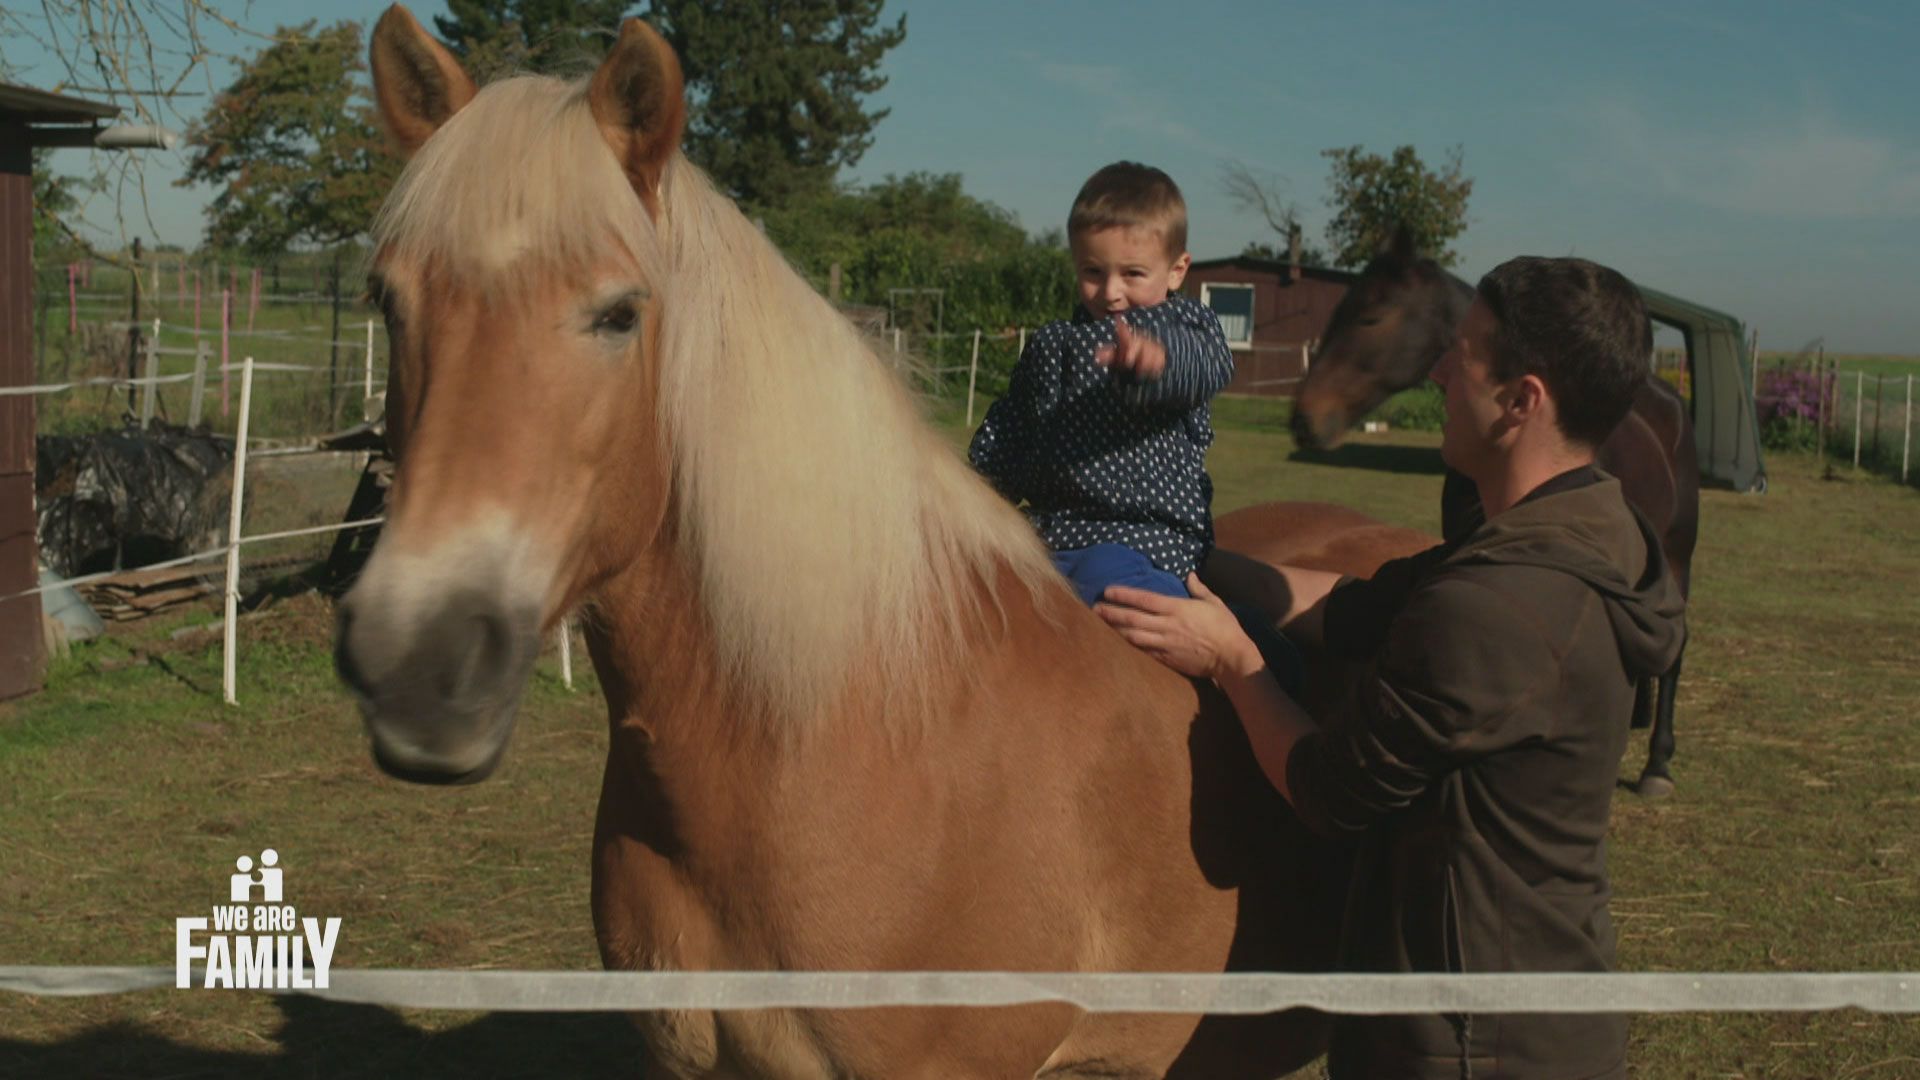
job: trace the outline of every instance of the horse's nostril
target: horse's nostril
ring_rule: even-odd
[[[449,639],[447,645],[454,653],[452,661],[443,668],[439,688],[443,696],[450,700],[459,698],[478,684],[506,673],[514,667],[515,641],[513,629],[506,618],[496,613],[473,614]]]

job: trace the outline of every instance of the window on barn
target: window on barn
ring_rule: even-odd
[[[1250,284],[1227,284],[1207,282],[1201,285],[1201,302],[1215,313],[1220,322],[1228,344],[1233,347],[1247,348],[1252,346],[1254,299],[1254,287]]]

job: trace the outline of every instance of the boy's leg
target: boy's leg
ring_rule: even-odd
[[[1090,607],[1100,600],[1105,589],[1111,585],[1125,585],[1179,598],[1188,598],[1190,594],[1178,578],[1155,567],[1145,555],[1123,545],[1099,544],[1087,548],[1054,552],[1054,564],[1067,579],[1084,603]]]

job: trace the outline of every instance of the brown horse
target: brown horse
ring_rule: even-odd
[[[370,290],[384,309],[394,358],[385,415],[398,466],[384,534],[339,613],[336,666],[359,698],[377,764],[395,777],[430,783],[477,782],[500,763],[542,634],[579,610],[609,709],[609,743],[592,854],[592,915],[604,964],[613,969],[1210,971],[1309,970],[1328,962],[1340,887],[1333,855],[1305,834],[1260,774],[1226,701],[1132,649],[1072,597],[1031,530],[921,418],[896,374],[678,150],[686,104],[677,58],[653,31],[630,19],[602,67],[578,84],[526,76],[477,89],[447,50],[396,7],[376,27],[370,55],[382,120],[411,158],[377,221]],[[1323,1045],[1326,1018],[1300,1012],[1253,1018],[1083,1014],[1063,1004],[1005,1009],[674,1011],[638,1016],[656,1064],[675,1077],[1275,1077],[1311,1059]],[[1262,553],[1281,560],[1308,555],[1278,543]]]
[[[1399,230],[1386,248],[1368,264],[1331,316],[1318,353],[1295,398],[1292,424],[1297,444],[1304,449],[1336,447],[1353,424],[1397,392],[1423,383],[1449,344],[1472,299],[1473,289],[1416,251],[1406,231]],[[1650,375],[1637,393],[1632,411],[1597,451],[1598,465],[1621,480],[1623,494],[1654,526],[1684,595],[1689,588],[1691,559],[1697,539],[1700,477],[1688,404],[1670,385]],[[1681,660],[1677,657],[1672,668],[1642,692],[1634,726],[1652,726],[1649,753],[1637,789],[1644,796],[1662,796],[1674,789],[1669,766],[1674,747],[1673,720]],[[1479,512],[1477,495],[1468,481],[1449,470],[1442,496],[1444,532],[1450,538],[1469,526]]]

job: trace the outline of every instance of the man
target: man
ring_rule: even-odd
[[[1116,588],[1099,610],[1132,641],[1188,675],[1212,677],[1233,700],[1264,772],[1311,827],[1358,844],[1341,943],[1344,968],[1380,972],[1608,971],[1614,957],[1603,839],[1639,677],[1664,671],[1684,642],[1683,602],[1651,529],[1622,499],[1617,481],[1593,468],[1594,449],[1627,413],[1651,349],[1650,326],[1636,289],[1619,273],[1581,259],[1516,258],[1489,272],[1434,378],[1446,392],[1443,459],[1476,485],[1486,520],[1477,529],[1360,582],[1281,567],[1291,597],[1280,613],[1288,631],[1367,664],[1340,730],[1321,733],[1262,669],[1258,652],[1196,576],[1187,602]],[[1338,1020],[1329,1064],[1332,1077],[1624,1077],[1626,1018],[1612,1015],[1350,1016]]]

